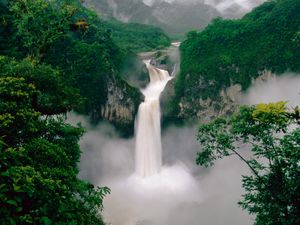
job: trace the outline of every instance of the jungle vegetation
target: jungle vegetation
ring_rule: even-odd
[[[110,78],[123,85],[128,85],[120,78],[120,68],[127,55],[132,55],[140,51],[169,45],[169,39],[158,29],[151,27],[136,25],[125,25],[113,22],[105,22],[94,13],[82,7],[79,1],[73,0],[0,0],[0,219],[0,224],[103,224],[100,213],[102,208],[103,197],[111,191],[105,187],[95,187],[91,184],[78,178],[79,169],[78,164],[81,153],[78,142],[84,132],[84,128],[80,126],[72,126],[66,122],[65,114],[72,110],[89,115],[106,101],[107,82]],[[135,29],[134,46],[130,40],[124,38]],[[137,92],[134,88],[128,87],[130,91],[129,96],[135,98]]]
[[[181,70],[176,80],[175,88],[176,92],[176,97],[172,104],[173,114],[178,114],[179,111],[178,104],[182,98],[189,103],[195,100],[211,98],[213,100],[217,100],[221,90],[235,84],[240,84],[245,91],[250,85],[252,80],[256,78],[265,71],[271,71],[272,73],[281,74],[288,71],[300,72],[300,13],[300,2],[297,0],[269,0],[240,19],[229,20],[225,20],[221,18],[215,18],[202,32],[194,31],[187,33],[187,39],[180,45],[181,57]]]

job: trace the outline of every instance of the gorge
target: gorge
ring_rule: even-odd
[[[217,165],[214,169],[205,171],[194,165],[193,158],[199,147],[195,139],[195,127],[180,128],[170,127],[163,131],[161,140],[159,102],[159,97],[164,87],[171,78],[167,71],[154,67],[147,59],[146,64],[149,71],[150,83],[142,91],[146,99],[140,104],[140,108],[137,116],[136,135],[135,139],[125,139],[119,138],[114,130],[108,125],[102,124],[95,128],[91,127],[83,118],[77,117],[73,118],[74,121],[83,121],[83,125],[88,128],[88,133],[84,136],[81,145],[86,151],[82,157],[80,165],[82,178],[87,179],[100,186],[104,184],[110,186],[112,193],[105,199],[104,219],[107,223],[115,225],[163,225],[170,224],[181,225],[187,221],[191,224],[195,224],[201,219],[205,224],[214,225],[222,225],[224,221],[233,225],[250,224],[250,218],[237,207],[229,207],[224,202],[234,202],[238,197],[240,193],[238,176],[248,169],[231,160],[227,160]],[[223,212],[220,215],[221,221],[208,217],[208,212],[213,209]],[[221,190],[215,185],[219,182],[226,182]],[[213,201],[218,204],[211,205],[209,201]]]
[[[299,168],[300,162],[300,0],[64,0],[0,0],[0,224],[85,225],[249,225],[300,224]]]

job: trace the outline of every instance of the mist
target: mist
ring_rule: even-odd
[[[239,207],[237,202],[242,199],[243,190],[240,176],[251,173],[246,165],[235,156],[219,160],[212,167],[204,168],[196,165],[195,159],[200,147],[196,139],[197,127],[169,127],[162,131],[162,156],[163,166],[159,173],[149,177],[141,178],[135,173],[134,162],[135,138],[126,139],[121,138],[113,127],[105,122],[97,126],[91,126],[85,117],[72,114],[68,116],[68,121],[74,125],[80,121],[87,131],[80,143],[83,152],[80,162],[80,178],[87,180],[97,186],[108,186],[112,193],[105,198],[103,216],[105,223],[115,225],[180,225],[184,224],[195,225],[222,225],[226,224],[235,225],[249,225],[253,223],[253,218]],[[241,103],[250,105],[265,102],[288,101],[288,107],[294,107],[300,104],[300,76],[292,73],[286,73],[279,76],[271,75],[257,79],[249,89],[241,97]],[[240,153],[248,158],[252,155],[246,146],[241,146]]]
[[[181,225],[185,224],[194,225],[222,225],[226,224],[237,225],[251,225],[252,221],[249,215],[238,207],[237,203],[241,198],[242,193],[241,182],[241,175],[249,173],[248,169],[241,161],[234,157],[218,161],[213,167],[206,169],[196,165],[195,161],[196,153],[200,147],[196,140],[196,127],[188,127],[182,128],[170,127],[163,131],[162,137],[163,159],[163,167],[159,176],[155,176],[141,180],[134,175],[134,138],[128,139],[121,139],[115,129],[108,124],[103,123],[96,127],[91,126],[84,117],[72,114],[67,117],[70,123],[75,124],[80,121],[87,130],[80,143],[82,151],[82,157],[80,161],[80,177],[98,186],[108,186],[112,193],[105,198],[103,216],[106,224],[119,225]]]
[[[225,18],[235,18],[240,17],[249,12],[255,7],[259,6],[261,4],[267,0],[142,0],[145,4],[150,6],[154,4],[154,3],[166,1],[165,2],[171,3],[190,4],[203,3],[211,6],[218,10]]]
[[[229,17],[240,16],[246,13],[251,11],[254,7],[256,7],[266,1],[267,0],[206,0],[203,2],[214,7],[226,17]]]
[[[282,101],[287,101],[287,106],[291,107],[300,106],[300,75],[293,73],[286,73],[281,75],[274,75],[266,80],[261,80],[257,82],[248,89],[247,92],[242,95],[242,103],[250,105],[261,103],[275,102]]]
[[[124,139],[119,136],[117,131],[110,124],[102,123],[97,126],[91,126],[86,118],[71,113],[68,117],[68,121],[73,124],[80,122],[87,130],[80,143],[83,154],[80,161],[80,178],[88,181],[97,186],[108,186],[111,190],[111,194],[105,197],[103,216],[105,223],[113,225],[181,225],[185,224],[194,225],[222,225],[226,224],[235,225],[248,225],[253,224],[254,218],[240,208],[237,203],[242,197],[243,192],[241,180],[241,176],[251,173],[246,165],[235,156],[219,160],[212,167],[204,168],[196,165],[195,159],[200,147],[196,139],[197,127],[169,127],[162,131],[162,142],[163,166],[159,174],[142,179],[135,174],[134,161],[135,138]],[[287,101],[289,106],[293,107],[300,104],[300,75],[287,73],[283,75],[270,77],[266,80],[258,79],[241,98],[243,104],[255,104],[264,102]],[[247,157],[251,156],[247,147],[241,146],[240,153]]]

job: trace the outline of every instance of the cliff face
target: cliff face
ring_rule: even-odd
[[[131,98],[131,96],[128,96],[126,86],[122,87],[124,88],[119,87],[116,83],[112,82],[108,84],[108,89],[107,100],[105,104],[101,109],[100,113],[101,117],[111,122],[116,122],[116,123],[120,122],[129,123],[133,121],[134,116],[136,109],[134,99]]]
[[[129,136],[133,134],[134,130],[134,123],[139,104],[143,100],[143,96],[139,90],[131,86],[125,81],[119,78],[113,77],[109,78],[107,84],[107,94],[105,103],[100,106],[100,109],[91,112],[91,117],[93,121],[105,120],[111,123],[117,127],[125,136]]]
[[[202,97],[196,98],[189,98],[181,97],[179,104],[179,110],[178,117],[190,121],[196,120],[205,122],[210,120],[215,117],[230,114],[234,112],[239,103],[241,91],[241,86],[237,84],[222,90],[217,98],[213,100],[210,98],[203,99]]]
[[[198,98],[192,98],[188,96],[188,93],[184,94],[186,95],[180,99],[179,104],[179,110],[178,117],[183,118],[186,120],[195,120],[203,122],[206,122],[218,116],[224,116],[232,114],[236,110],[239,105],[243,104],[243,96],[244,92],[240,84],[235,84],[221,90],[218,96],[213,100],[210,98],[203,99],[200,92]],[[260,72],[260,76],[250,82],[254,85],[266,81],[274,76],[270,71],[265,70]],[[198,89],[204,88],[206,84],[202,84],[202,87],[195,87]]]
[[[206,122],[218,116],[224,116],[232,114],[244,102],[243,97],[245,93],[241,84],[233,84],[226,88],[221,89],[218,95],[213,98],[204,98],[201,94],[201,90],[204,90],[210,87],[213,83],[208,83],[201,79],[192,87],[185,89],[183,97],[180,98],[178,105],[179,111],[175,113],[172,109],[173,100],[176,98],[175,86],[178,78],[176,76],[180,69],[178,65],[179,60],[178,49],[173,46],[173,47],[162,51],[150,52],[140,54],[140,58],[146,60],[151,60],[151,64],[152,64],[159,68],[167,70],[173,77],[173,79],[169,81],[161,95],[160,99],[162,116],[162,120],[166,125],[169,121],[176,122],[178,119],[182,119],[186,122],[192,122],[197,121],[202,122]],[[270,71],[264,70],[259,72],[258,73],[258,77],[251,80],[251,85],[255,85],[267,81],[275,75]],[[125,114],[129,111],[134,111],[132,107],[124,110],[121,109],[117,110]],[[190,95],[191,89],[192,88],[198,91],[198,95]],[[108,100],[108,102],[117,102],[115,94],[111,97],[112,101]],[[117,93],[119,92],[112,87],[112,93]],[[132,102],[129,98],[128,105],[132,104]],[[185,79],[190,79],[190,76],[187,75]],[[141,96],[137,107],[142,100]],[[112,106],[108,106],[107,109],[112,108]],[[108,116],[112,113],[108,111]],[[123,97],[122,94],[119,98]]]
[[[134,55],[126,60],[123,67],[121,67],[121,71],[116,74],[114,73],[105,76],[106,82],[106,97],[102,104],[91,112],[91,117],[93,121],[97,122],[101,120],[105,120],[115,125],[122,132],[126,135],[132,135],[134,130],[134,124],[139,105],[143,101],[144,97],[140,90],[146,87],[149,82],[149,74],[143,60],[151,60],[151,63],[157,67],[163,69],[168,70],[170,74],[179,66],[178,60],[179,61],[178,47],[172,46],[170,48],[153,52],[141,53],[138,58]],[[161,97],[162,103],[163,116],[167,114],[168,110],[166,107],[169,100],[175,96],[174,86],[171,81],[167,86]]]

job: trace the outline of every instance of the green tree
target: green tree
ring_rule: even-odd
[[[219,100],[221,91],[235,84],[240,84],[244,91],[251,85],[252,80],[263,74],[266,70],[279,75],[287,71],[296,73],[300,71],[300,51],[299,38],[300,16],[300,0],[269,0],[264,3],[240,19],[230,20],[226,20],[218,18],[213,20],[203,31],[188,33],[186,40],[182,42],[180,47],[181,55],[181,61],[180,72],[176,78],[175,83],[176,99],[170,104],[177,116],[182,116],[186,119],[193,117],[197,117],[197,113],[201,108],[201,104],[197,104],[200,99],[210,99],[216,102]],[[192,110],[191,107],[179,108],[179,102],[194,106]]]
[[[39,64],[38,61],[27,58],[23,60],[19,61],[4,56],[0,56],[0,77],[7,77],[24,78],[26,82],[31,83],[40,91],[36,93],[33,99],[33,104],[36,110],[40,112],[45,115],[53,115],[58,114],[65,113],[69,111],[75,107],[80,101],[80,96],[77,89],[70,87],[63,77],[60,71],[54,69],[50,66],[45,64]]]
[[[16,37],[21,43],[21,47],[26,49],[30,55],[34,56],[41,57],[45,54],[47,50],[56,40],[67,32],[71,23],[71,19],[76,11],[76,6],[67,3],[71,1],[62,0],[64,1],[51,0],[47,1],[43,0],[9,0],[9,9],[12,14],[12,22],[16,28]]]
[[[213,165],[215,160],[230,156],[236,156],[244,162],[248,166],[253,175],[243,176],[243,185],[245,192],[242,200],[238,203],[251,214],[257,215],[255,225],[294,225],[300,223],[300,178],[300,124],[299,109],[292,110],[288,110],[283,101],[278,103],[262,104],[250,107],[245,106],[241,107],[239,112],[229,119],[219,118],[207,124],[200,126],[198,135],[198,139],[201,144],[201,150],[197,156],[197,164],[205,166]],[[252,153],[251,157],[247,158],[240,147],[242,143],[247,143]]]
[[[19,62],[2,57],[0,62],[7,61],[7,66],[1,66],[0,75],[0,215],[1,219],[0,224],[103,224],[100,214],[104,195],[109,192],[109,188],[97,188],[77,177],[79,170],[77,164],[80,158],[80,150],[78,142],[84,130],[80,127],[74,127],[65,123],[62,113],[68,110],[68,105],[73,104],[71,100],[62,95],[64,87],[59,79],[58,72],[46,65],[31,63],[27,60]],[[61,92],[51,92],[50,89],[62,88]],[[58,109],[55,111],[55,103],[60,99]],[[52,113],[46,113],[53,108]]]

